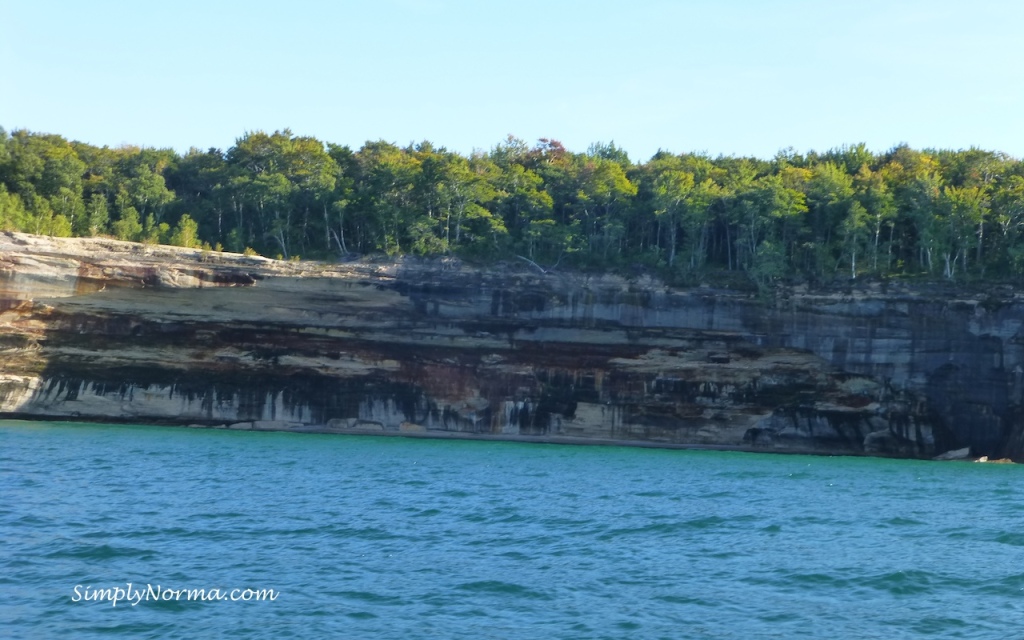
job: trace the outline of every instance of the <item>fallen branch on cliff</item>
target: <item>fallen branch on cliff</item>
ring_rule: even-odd
[[[530,259],[520,255],[516,255],[515,257],[526,262],[539,270],[543,274],[548,274],[553,272],[560,262],[565,253],[560,254],[554,265],[546,269],[537,263]]]

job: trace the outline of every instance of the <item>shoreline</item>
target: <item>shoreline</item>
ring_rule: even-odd
[[[927,457],[914,457],[872,454],[859,451],[826,451],[798,447],[775,448],[739,445],[691,443],[657,442],[646,440],[614,439],[551,435],[539,436],[477,433],[431,430],[415,431],[333,428],[326,425],[307,425],[285,424],[275,421],[255,421],[230,424],[211,424],[130,420],[126,418],[110,419],[94,419],[82,417],[23,415],[2,415],[0,422],[86,424],[248,432],[306,434],[315,435],[363,436],[431,440],[451,440],[580,446],[619,447],[646,449],[708,451],[815,456],[820,457],[850,457],[913,460],[941,462],[963,462],[1012,463],[1008,460],[991,460],[972,457],[957,458]],[[265,424],[256,426],[260,422]]]

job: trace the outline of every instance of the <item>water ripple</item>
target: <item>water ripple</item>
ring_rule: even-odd
[[[886,460],[375,438],[11,422],[0,424],[0,550],[0,633],[18,637],[135,637],[617,638],[1012,638],[1024,616],[1024,577],[1017,555],[1024,542],[1014,515],[1024,509],[1018,468]],[[72,601],[74,586],[115,587],[129,583],[173,588],[274,588],[282,593],[276,602],[144,602],[136,606]]]

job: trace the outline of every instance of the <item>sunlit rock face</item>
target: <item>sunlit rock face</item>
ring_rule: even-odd
[[[280,429],[663,445],[702,445],[766,451],[798,451],[927,457],[966,446],[976,455],[1021,457],[1024,435],[1019,409],[1024,388],[1023,304],[1012,291],[990,291],[981,296],[876,284],[839,292],[782,291],[770,301],[747,294],[706,289],[677,290],[652,279],[541,273],[518,264],[479,269],[448,261],[404,261],[318,265],[93,239],[55,239],[0,233],[0,411],[9,416],[220,426],[242,429]]]

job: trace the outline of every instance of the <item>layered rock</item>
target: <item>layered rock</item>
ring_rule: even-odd
[[[1010,290],[973,296],[935,289],[875,285],[842,292],[784,291],[770,302],[748,294],[708,289],[678,290],[650,278],[541,273],[516,264],[478,270],[450,261],[403,261],[321,265],[91,239],[56,239],[0,233],[0,411],[9,416],[349,432],[596,442],[928,457],[965,446],[975,455],[1020,457],[1024,444],[1019,409],[1024,391],[1024,358],[1020,337],[1024,303]]]

